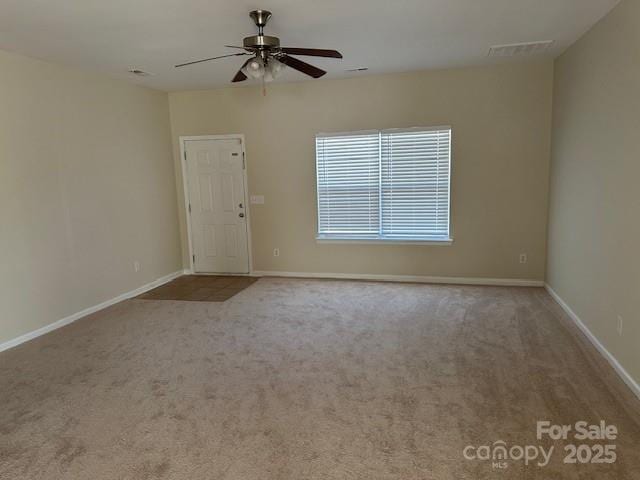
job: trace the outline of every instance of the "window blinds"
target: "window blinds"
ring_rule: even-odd
[[[450,156],[451,130],[448,126],[429,129],[394,130],[345,134],[317,135],[316,140],[317,190],[318,196],[318,238],[402,240],[449,240]]]
[[[433,130],[429,131],[413,131],[381,133],[381,154],[382,158],[381,189],[382,217],[381,228],[383,236],[418,238],[440,237],[449,238],[449,194],[450,130]]]
[[[320,234],[328,236],[339,236],[357,238],[378,236],[380,224],[379,198],[380,154],[379,133],[369,133],[346,135],[318,136],[316,140],[319,229]]]

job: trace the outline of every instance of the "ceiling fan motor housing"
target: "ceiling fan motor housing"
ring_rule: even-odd
[[[246,37],[243,40],[243,45],[245,48],[258,49],[276,49],[280,47],[280,42],[279,38],[271,36],[261,35],[256,35],[252,36]]]

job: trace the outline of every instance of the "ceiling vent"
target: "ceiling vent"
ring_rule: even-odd
[[[361,67],[357,68],[351,69],[346,70],[346,72],[360,72],[367,71],[368,69],[368,67]]]
[[[536,55],[544,53],[550,49],[554,42],[552,39],[547,41],[543,41],[522,43],[492,46],[489,51],[488,56],[491,57],[519,57]]]
[[[139,69],[130,69],[129,72],[135,75],[143,77],[150,76],[154,75],[153,74]]]

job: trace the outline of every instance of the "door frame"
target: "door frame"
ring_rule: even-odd
[[[243,175],[245,212],[246,218],[247,244],[249,271],[248,273],[229,274],[214,272],[198,272],[198,274],[209,275],[222,275],[253,276],[253,264],[250,205],[249,202],[248,179],[247,175],[248,165],[245,147],[245,138],[244,134],[226,134],[222,135],[184,136],[179,136],[180,161],[183,184],[183,209],[186,219],[188,243],[189,263],[188,273],[192,274],[195,273],[195,267],[193,259],[194,252],[191,219],[188,209],[189,201],[189,186],[187,170],[186,142],[193,141],[227,140],[240,139],[244,163]]]

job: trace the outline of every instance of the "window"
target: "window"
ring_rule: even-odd
[[[391,130],[337,134],[320,134],[316,136],[316,158],[318,205],[318,238],[334,240],[433,241],[450,242],[449,210],[450,204],[450,161],[451,127],[438,127],[401,130]]]

